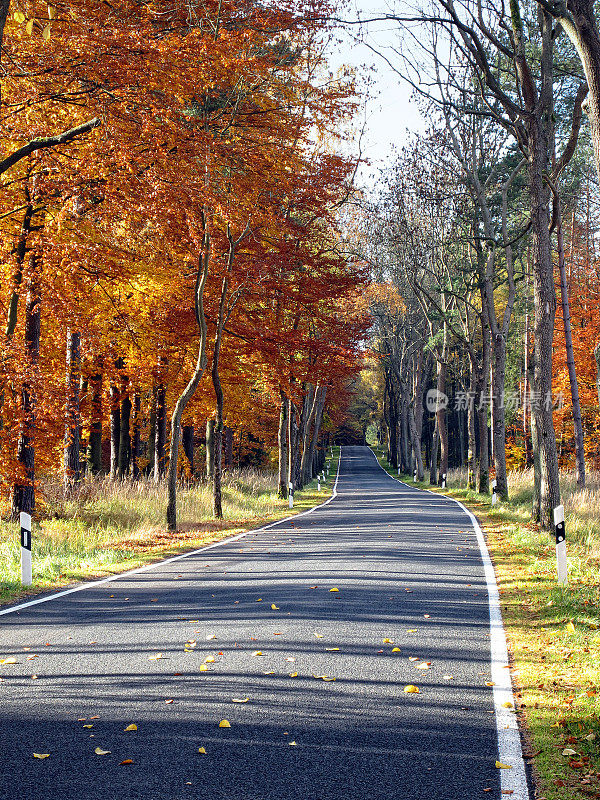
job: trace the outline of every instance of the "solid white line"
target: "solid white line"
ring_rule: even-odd
[[[375,453],[371,450],[378,465],[388,477],[409,489],[426,492],[456,503],[469,517],[477,539],[483,563],[488,595],[490,626],[490,646],[491,680],[494,684],[493,694],[498,744],[498,761],[510,765],[512,769],[500,769],[501,792],[510,793],[511,800],[529,800],[530,795],[527,783],[517,717],[515,710],[515,700],[510,675],[506,637],[503,625],[497,584],[494,569],[484,537],[475,515],[459,501],[448,496],[410,485],[390,475],[380,463]],[[504,707],[509,702],[511,707]]]
[[[43,597],[35,599],[4,609],[0,609],[0,616],[13,613],[40,604],[61,598],[68,595],[122,579],[132,575],[151,570],[207,551],[239,540],[251,534],[255,534],[286,523],[299,517],[307,515],[327,505],[336,497],[342,457],[342,449],[340,445],[340,452],[336,477],[331,497],[322,503],[307,510],[274,522],[257,529],[253,529],[188,552],[165,559],[155,563],[86,583]]]

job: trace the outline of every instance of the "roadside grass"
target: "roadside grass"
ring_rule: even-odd
[[[213,520],[211,486],[204,481],[180,487],[178,494],[178,532],[172,535],[165,528],[166,487],[145,479],[135,482],[119,482],[108,479],[86,479],[73,495],[66,497],[61,483],[49,480],[40,489],[32,535],[33,585],[26,589],[21,586],[20,559],[20,528],[15,522],[0,520],[0,606],[27,597],[83,581],[132,569],[169,556],[188,551],[306,510],[323,502],[331,496],[339,458],[339,448],[334,448],[329,477],[319,493],[316,479],[294,495],[294,508],[290,511],[287,500],[277,498],[277,482],[275,474],[249,470],[232,470],[223,473],[223,520]]]
[[[509,477],[510,500],[491,506],[491,495],[481,495],[466,488],[466,473],[452,470],[448,476],[448,488],[443,491],[424,482],[413,484],[412,476],[400,476],[406,483],[445,494],[461,501],[475,513],[482,527],[495,568],[501,599],[503,617],[513,664],[512,675],[517,707],[526,741],[524,751],[536,778],[537,798],[548,800],[579,800],[600,796],[600,474],[586,476],[588,487],[583,490],[577,488],[574,476],[566,474],[561,477],[561,495],[565,508],[569,577],[568,586],[563,588],[557,584],[554,536],[538,529],[529,521],[533,476],[531,471],[512,473]],[[380,448],[377,453],[380,462],[393,476],[396,472],[387,468]]]

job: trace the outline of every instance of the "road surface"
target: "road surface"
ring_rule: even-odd
[[[502,738],[509,711],[494,713],[504,695],[492,688],[488,586],[478,542],[470,518],[455,502],[403,485],[385,474],[368,448],[344,447],[335,498],[314,511],[204,551],[0,616],[0,673],[0,796],[5,800],[188,800],[287,800],[462,800],[503,797],[500,790],[513,791],[512,800],[527,798],[515,748],[507,750]],[[497,769],[497,758],[514,753],[512,770]],[[496,683],[509,673],[496,662]],[[403,691],[407,685],[417,686],[418,694]]]

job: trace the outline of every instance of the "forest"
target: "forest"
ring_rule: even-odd
[[[409,83],[426,124],[383,169],[376,192],[357,183],[356,118],[364,99],[353,68],[331,71],[326,60],[340,22],[327,2],[162,4],[153,3],[92,6],[83,0],[69,4],[2,3],[2,311],[5,321],[0,364],[0,468],[4,518],[16,520],[21,511],[48,520],[101,487],[159,487],[167,531],[178,532],[177,493],[195,484],[210,488],[212,517],[223,518],[223,474],[250,467],[273,474],[280,500],[323,473],[327,445],[370,439],[385,443],[389,465],[421,481],[444,485],[451,470],[462,469],[469,489],[508,501],[510,471],[531,469],[531,520],[552,530],[554,509],[561,504],[560,470],[574,471],[578,488],[598,465],[600,328],[596,250],[600,137],[600,99],[594,75],[600,59],[584,32],[597,29],[593,10],[512,2],[508,8],[440,0],[418,16],[381,13],[364,22],[386,21],[407,46],[397,49],[397,78]]]
[[[339,154],[357,101],[351,73],[330,74],[324,57],[332,34],[327,3],[295,2],[262,5],[224,1],[200,4],[124,3],[98,5],[84,2],[2,4],[2,275],[1,304],[4,323],[0,369],[0,474],[7,515],[52,516],[51,495],[66,502],[104,475],[115,483],[150,482],[164,488],[167,528],[177,531],[177,489],[181,483],[210,480],[214,518],[222,517],[222,474],[225,467],[276,467],[280,497],[311,480],[324,465],[322,420],[331,431],[343,413],[348,379],[359,367],[367,318],[355,299],[368,274],[362,262],[345,254],[337,212],[350,193],[356,160]]]

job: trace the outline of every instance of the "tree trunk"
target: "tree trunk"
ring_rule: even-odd
[[[102,372],[98,371],[89,377],[89,383],[91,387],[91,394],[89,424],[89,436],[87,450],[87,465],[89,473],[93,475],[99,474],[102,469]]]
[[[541,487],[540,510],[540,523],[543,529],[553,529],[553,510],[560,502],[559,472],[552,409],[552,355],[554,323],[556,303],[549,229],[549,189],[544,177],[548,170],[548,145],[547,136],[539,120],[534,114],[527,121],[530,156],[528,163],[531,218],[533,269],[534,313],[534,376],[535,404],[531,412],[536,416],[536,427],[539,444]]]
[[[574,45],[580,57],[589,89],[586,110],[590,125],[590,134],[592,142],[597,175],[600,181],[600,38],[595,13],[594,0],[567,0],[566,5],[556,4],[552,6],[565,31]],[[565,14],[565,10],[571,13]]]
[[[314,416],[314,424],[308,447],[308,455],[309,475],[307,480],[311,480],[315,475],[319,468],[317,465],[315,469],[316,462],[315,457],[322,419],[327,389],[327,386],[319,386],[316,391],[315,398],[316,410]]]
[[[506,341],[502,332],[497,331],[493,343],[493,355],[494,365],[492,373],[493,380],[492,397],[492,405],[493,409],[492,422],[493,454],[496,484],[496,492],[499,498],[504,500],[508,499],[508,487],[506,467],[506,429],[504,395],[504,389],[506,366]]]
[[[167,478],[168,498],[166,514],[168,530],[173,532],[177,530],[177,466],[181,419],[186,407],[193,396],[207,367],[206,345],[207,339],[207,327],[204,306],[204,291],[208,274],[210,251],[210,240],[208,224],[205,218],[205,227],[203,243],[203,253],[199,256],[194,297],[194,307],[199,333],[198,353],[195,368],[187,385],[176,402],[171,421],[171,434],[168,479]]]
[[[128,376],[122,376],[121,381],[121,388],[120,431],[118,461],[118,476],[122,480],[126,477],[129,471],[131,456],[131,442],[130,427],[132,404],[129,395],[128,387],[129,381]]]
[[[111,382],[110,387],[110,401],[111,405],[110,412],[110,477],[116,480],[118,469],[118,460],[120,441],[120,412],[119,391],[117,385]]]
[[[141,448],[141,432],[140,428],[141,406],[141,399],[139,390],[135,389],[133,396],[133,421],[132,419],[133,434],[131,446],[131,462],[132,476],[133,480],[138,480],[140,476],[139,459]]]
[[[312,455],[310,452],[310,445],[311,433],[316,413],[317,403],[317,398],[319,390],[319,383],[316,387],[311,384],[309,386],[309,393],[305,400],[306,419],[302,422],[302,454],[300,468],[301,480],[303,485],[309,482],[312,478]]]
[[[167,423],[166,414],[166,389],[164,384],[161,380],[156,386],[156,412],[154,458],[154,481],[157,485],[164,477],[166,466],[166,427]]]
[[[152,387],[150,399],[149,418],[148,445],[148,463],[145,469],[145,475],[150,476],[154,474],[155,452],[156,428],[156,386],[155,383]]]
[[[440,443],[440,469],[438,481],[441,484],[444,475],[447,475],[448,469],[448,434],[446,420],[446,406],[442,403],[438,405],[436,413],[436,423],[439,435]],[[438,370],[437,385],[438,397],[445,395],[446,385],[446,366],[445,359],[438,362]],[[444,359],[446,347],[444,345]]]
[[[213,481],[214,471],[214,441],[215,421],[214,417],[207,418],[206,429],[206,476],[209,481]]]
[[[184,452],[189,464],[190,477],[194,475],[194,425],[185,425],[182,429],[182,444]]]
[[[468,447],[467,463],[468,477],[468,489],[475,490],[476,486],[475,476],[476,468],[476,417],[475,402],[477,391],[477,368],[474,359],[474,355],[469,355],[469,388],[467,398],[467,425]]]
[[[288,401],[284,392],[280,388],[280,412],[278,432],[278,498],[287,499],[288,493],[286,475],[288,454],[287,451],[287,415]]]
[[[22,421],[17,450],[17,459],[23,471],[22,478],[18,479],[13,490],[13,514],[17,519],[20,512],[33,513],[35,506],[35,410],[36,402],[34,386],[26,379],[22,384],[21,401]],[[41,318],[40,260],[36,254],[32,253],[29,259],[29,270],[25,314],[25,343],[29,369],[36,375],[39,361]]]
[[[64,483],[65,491],[69,492],[81,479],[80,465],[80,413],[81,339],[79,332],[74,332],[69,329],[67,333],[66,364],[66,404],[64,450]]]
[[[412,405],[410,405],[408,411],[408,423],[414,456],[418,480],[423,482],[424,476],[424,472],[420,438],[417,431],[417,428]]]
[[[430,475],[429,479],[430,485],[437,485],[438,482],[437,477],[437,468],[439,444],[438,417],[436,413],[434,428],[431,441],[430,464]]]
[[[585,464],[583,431],[572,339],[569,302],[562,225],[562,217],[559,198],[555,198],[557,209],[557,245],[560,280],[562,313],[565,339],[566,358],[570,383],[574,429],[575,452],[577,485],[581,487],[585,486]]]

